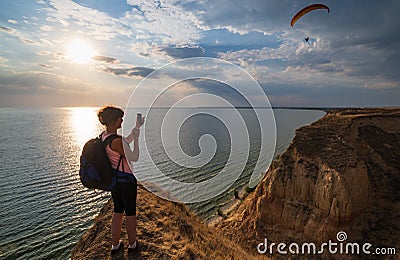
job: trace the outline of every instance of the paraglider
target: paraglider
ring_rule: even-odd
[[[290,23],[292,27],[293,27],[296,22],[303,16],[308,13],[314,10],[321,9],[326,9],[328,12],[329,14],[329,7],[323,4],[312,4],[302,9],[295,14],[292,19]]]

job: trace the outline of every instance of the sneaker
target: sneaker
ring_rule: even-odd
[[[123,251],[124,246],[123,242],[120,242],[119,246],[118,248],[113,250],[112,248],[111,251],[111,255],[114,255],[121,251]]]
[[[135,248],[130,248],[128,245],[128,254],[131,254],[137,251],[139,246],[139,244],[138,240],[136,240],[136,244]]]

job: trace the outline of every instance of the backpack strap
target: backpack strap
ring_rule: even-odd
[[[111,144],[112,141],[116,138],[123,138],[120,135],[116,134],[110,134],[110,135],[106,137],[104,141],[101,142],[103,142],[105,146],[109,144]],[[99,136],[99,139],[102,140],[102,134],[103,134],[102,132]]]
[[[125,156],[120,155],[119,162],[118,161],[117,171],[119,171],[119,168],[122,161],[122,158]],[[124,173],[124,165],[122,162],[122,170]]]
[[[110,147],[111,150],[111,142],[116,138],[123,138],[120,135],[116,134],[110,134],[110,135],[106,137],[106,138],[103,142],[105,148],[108,144]],[[123,155],[120,155],[119,161],[118,163],[117,170],[119,170],[120,165],[122,161]],[[100,139],[101,141],[102,139],[102,134],[104,133],[101,133],[99,137]],[[124,172],[124,166],[122,163],[122,168]]]

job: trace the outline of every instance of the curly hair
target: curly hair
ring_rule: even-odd
[[[106,107],[102,107],[97,114],[99,120],[102,125],[107,125],[115,121],[119,118],[122,118],[124,114],[124,112],[122,109],[112,106],[104,106]]]

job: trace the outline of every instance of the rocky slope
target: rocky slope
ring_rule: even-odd
[[[249,252],[256,252],[256,246],[266,238],[270,241],[289,243],[294,242],[303,243],[307,242],[322,243],[331,240],[337,242],[336,234],[340,231],[347,232],[347,242],[369,242],[375,246],[400,248],[400,109],[366,109],[362,110],[340,110],[332,111],[312,125],[297,129],[295,137],[287,151],[270,168],[266,175],[253,194],[248,197],[234,214],[219,225],[232,240],[241,242]]]
[[[395,247],[400,255],[400,109],[333,110],[321,119],[311,125],[297,129],[295,137],[287,151],[271,166],[263,180],[232,214],[213,228],[207,226],[184,206],[161,199],[143,189],[139,189],[138,206],[138,234],[141,244],[140,251],[133,259],[248,259],[267,258],[257,253],[257,245],[267,238],[271,242],[296,243],[337,241],[336,235],[340,231],[346,231],[349,242],[367,242],[380,247]],[[72,259],[109,259],[110,239],[110,222],[112,206],[110,201],[104,207],[92,227],[82,238],[72,253]],[[127,256],[126,252],[118,258],[123,259]],[[126,234],[121,237],[126,242]],[[327,259],[333,256],[324,254]],[[302,255],[302,259],[311,257]]]
[[[175,203],[162,199],[140,187],[138,188],[138,203],[137,207],[138,215],[138,237],[140,244],[138,252],[132,255],[128,255],[125,246],[125,252],[115,256],[113,259],[227,259],[249,259],[253,257],[235,243],[228,239],[219,231],[206,225],[182,204]],[[102,209],[100,213],[96,218],[93,225],[83,236],[72,252],[71,259],[110,259],[111,233],[110,228],[111,217],[113,209],[112,200],[110,200]],[[127,236],[125,232],[125,226],[123,226],[123,232],[121,238],[126,246],[128,243]]]

